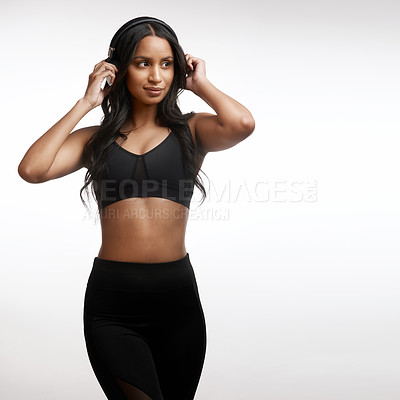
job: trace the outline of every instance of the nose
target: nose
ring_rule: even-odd
[[[158,83],[162,81],[160,71],[157,65],[155,65],[150,71],[149,77],[149,81],[152,82]]]

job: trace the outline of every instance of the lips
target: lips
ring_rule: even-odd
[[[147,88],[143,88],[152,96],[156,96],[160,95],[163,90],[163,88],[153,87],[149,87]]]

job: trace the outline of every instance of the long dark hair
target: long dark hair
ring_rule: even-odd
[[[101,182],[101,175],[106,163],[107,148],[115,140],[121,136],[127,139],[127,135],[120,130],[127,118],[131,117],[132,108],[131,103],[131,97],[125,82],[125,76],[140,40],[147,36],[155,36],[167,39],[173,51],[174,61],[174,75],[172,84],[167,94],[159,104],[155,122],[158,126],[167,127],[176,135],[181,145],[183,163],[189,174],[189,177],[202,193],[202,204],[206,196],[206,192],[199,175],[200,171],[204,173],[198,166],[199,152],[193,141],[188,122],[190,118],[194,116],[194,111],[183,115],[177,103],[178,97],[186,87],[186,75],[189,71],[187,65],[184,52],[176,38],[162,25],[155,22],[149,22],[135,26],[124,33],[118,40],[113,58],[117,59],[118,72],[108,95],[104,99],[101,105],[104,113],[100,126],[85,145],[83,155],[89,166],[85,176],[84,186],[80,189],[80,198],[87,210],[87,206],[82,196],[84,189],[89,199],[88,187],[91,183],[91,191],[95,198],[98,206],[97,211],[99,216],[101,212],[100,198]]]

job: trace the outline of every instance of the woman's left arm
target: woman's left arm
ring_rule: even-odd
[[[204,60],[187,54],[186,59],[189,70],[189,73],[186,79],[186,89],[190,90],[205,101],[215,111],[217,115],[209,113],[197,113],[193,118],[193,123],[196,140],[200,145],[203,154],[212,151],[218,151],[227,149],[232,147],[246,138],[255,130],[255,122],[249,110],[241,104],[218,89],[207,79]]]

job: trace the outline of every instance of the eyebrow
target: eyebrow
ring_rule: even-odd
[[[140,59],[153,60],[153,58],[141,56],[136,56],[132,59],[138,59],[138,58]],[[164,59],[162,60],[169,59],[173,59],[173,57],[172,56],[168,56],[161,59]]]

